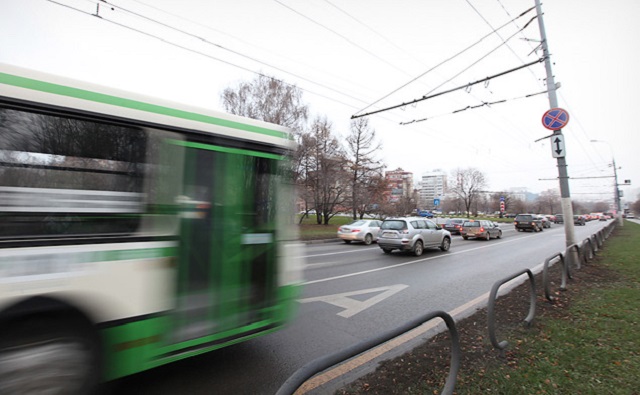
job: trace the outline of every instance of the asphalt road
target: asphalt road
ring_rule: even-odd
[[[466,240],[454,235],[451,251],[427,250],[420,258],[397,252],[387,255],[376,245],[332,243],[308,245],[305,250],[307,266],[305,272],[306,283],[295,321],[279,332],[202,356],[159,368],[111,383],[106,390],[119,394],[273,394],[290,375],[307,362],[379,334],[411,319],[434,310],[455,311],[488,293],[495,282],[523,269],[536,267],[548,257],[565,249],[564,229],[559,224],[538,233],[516,232],[512,225],[502,225],[503,239]],[[592,221],[583,226],[576,226],[576,240],[581,241],[609,223]],[[316,393],[330,393],[341,380],[351,380],[353,372],[316,389]],[[375,366],[370,363],[354,369],[357,374]],[[406,350],[411,344],[403,344],[395,352]]]

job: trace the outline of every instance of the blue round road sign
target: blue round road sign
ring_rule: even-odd
[[[548,129],[556,131],[562,129],[568,123],[569,119],[569,115],[567,111],[561,108],[553,108],[544,113],[542,120],[543,126]]]

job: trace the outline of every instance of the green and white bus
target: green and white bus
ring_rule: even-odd
[[[291,319],[302,278],[302,256],[294,219],[294,191],[287,159],[295,143],[286,128],[237,116],[184,106],[0,64],[0,393],[22,393],[83,394],[101,382],[118,378],[270,333]]]

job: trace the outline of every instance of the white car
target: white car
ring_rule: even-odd
[[[370,245],[372,242],[377,240],[379,233],[382,221],[376,220],[366,220],[357,220],[347,225],[339,226],[337,233],[338,238],[342,239],[346,244],[356,241],[362,242],[366,245]]]

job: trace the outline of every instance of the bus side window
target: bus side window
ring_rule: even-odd
[[[0,213],[3,225],[0,229],[0,237],[24,237],[66,235],[130,234],[136,231],[145,207],[143,188],[146,165],[145,160],[148,136],[146,132],[138,128],[4,108],[0,109]]]

